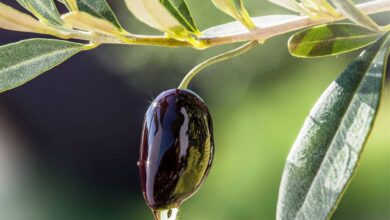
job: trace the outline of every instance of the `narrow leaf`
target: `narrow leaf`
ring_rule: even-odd
[[[192,16],[185,1],[186,0],[160,0],[160,1],[171,14],[189,31],[196,34],[200,34],[196,26]]]
[[[78,0],[57,0],[66,6],[70,11],[76,11],[78,10],[77,1]]]
[[[322,95],[311,111],[301,131],[288,156],[283,175],[279,193],[277,213],[277,220],[306,220],[311,219],[322,220],[329,219],[336,208],[341,197],[356,170],[365,143],[372,128],[378,109],[385,76],[385,67],[390,45],[390,34],[386,34],[374,44],[359,55],[348,67],[328,88]]]
[[[357,8],[351,0],[331,0],[331,1],[342,14],[349,19],[357,24],[361,25],[371,30],[376,31],[380,31],[380,30],[377,24],[367,15],[366,15]]]
[[[300,13],[304,13],[304,12],[295,1],[291,0],[267,0],[270,2],[277,5],[285,8],[292,11]]]
[[[107,20],[117,27],[119,30],[123,30],[114,13],[110,7],[105,0],[78,0],[77,3],[77,7],[79,11],[85,12],[90,14],[96,17]]]
[[[376,41],[380,35],[378,32],[374,32],[355,24],[332,24],[328,25],[322,25],[307,29],[299,32],[290,37],[288,44],[288,48],[291,54],[298,57],[316,57],[336,55],[349,52],[366,46]]]
[[[210,38],[223,37],[235,35],[243,34],[248,32],[248,29],[239,22],[235,21],[237,22],[233,22],[213,27],[206,30],[202,32],[204,36],[201,37],[205,38]],[[263,16],[252,18],[253,21],[257,28],[265,28],[277,25],[288,23],[301,18],[300,16],[290,15],[270,15],[268,16]]]
[[[0,92],[12,89],[29,81],[46,71],[56,66],[78,52],[82,51],[84,49],[84,45],[82,44],[59,40],[43,39],[30,39],[7,45],[1,46],[0,49]]]
[[[182,31],[184,28],[169,12],[158,0],[151,1],[135,0],[125,0],[128,8],[133,14],[134,16],[142,22],[154,28],[164,32],[176,34],[172,30],[178,30]]]
[[[175,4],[173,4],[167,1],[157,0],[150,0],[146,1],[142,0],[125,0],[127,6],[137,19],[150,26],[161,31],[165,32],[172,37],[185,40],[190,38],[189,31],[195,34],[199,34],[197,29],[195,27],[191,28],[191,24],[193,24],[192,17],[189,21],[188,15],[183,8],[186,8],[184,1],[180,0]],[[180,5],[181,2],[181,7],[174,7],[173,5]],[[172,7],[172,8],[167,7],[167,5],[172,5]],[[176,14],[172,12],[176,10]],[[184,19],[186,22],[182,23]]]
[[[250,29],[254,29],[256,27],[252,20],[251,19],[244,5],[243,0],[212,0],[212,1],[217,8],[234,18]]]
[[[53,0],[17,0],[20,5],[21,5],[28,10],[33,14],[39,19],[42,21],[55,25],[62,26],[63,22],[62,21],[59,13]]]
[[[62,16],[62,18],[66,24],[76,29],[82,30],[109,35],[116,36],[123,36],[123,31],[118,30],[118,28],[108,21],[94,16],[85,12],[75,11],[66,14]]]
[[[6,29],[8,30],[25,32],[40,33],[46,33],[48,28],[43,25],[37,20],[29,15],[19,11],[5,4],[0,2],[0,28]]]

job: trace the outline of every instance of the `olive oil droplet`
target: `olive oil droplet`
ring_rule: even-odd
[[[153,212],[155,220],[176,220],[178,211],[179,211],[178,208],[171,208],[173,209],[159,210],[153,210]]]

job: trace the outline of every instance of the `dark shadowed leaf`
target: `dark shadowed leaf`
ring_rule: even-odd
[[[20,5],[21,5],[28,10],[38,18],[43,21],[54,25],[62,26],[63,22],[62,21],[59,13],[53,0],[17,0]]]
[[[7,45],[1,46],[0,49],[0,92],[3,92],[21,85],[36,77],[42,73],[58,65],[76,53],[84,49],[84,45],[82,44],[59,40],[43,39],[30,39]]]
[[[198,31],[192,16],[185,1],[186,0],[160,0],[160,1],[176,19],[189,31],[195,33],[199,32]]]
[[[379,38],[380,34],[369,30],[358,25],[350,24],[332,24],[328,25],[322,25],[301,31],[295,34],[289,39],[288,48],[291,54],[298,57],[315,57],[336,55],[352,51],[366,46],[374,42]]]
[[[314,106],[304,124],[302,129],[287,158],[280,188],[277,211],[277,220],[324,220],[330,218],[342,196],[355,171],[360,159],[364,145],[372,128],[378,109],[385,76],[385,68],[389,50],[390,42],[389,34],[385,34],[374,44],[360,54],[336,80],[326,90]]]

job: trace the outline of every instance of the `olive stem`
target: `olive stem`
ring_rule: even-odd
[[[189,71],[182,81],[178,87],[178,89],[185,89],[187,88],[189,83],[192,79],[195,76],[203,69],[209,66],[210,65],[217,63],[242,54],[248,51],[254,47],[258,44],[258,41],[251,41],[239,47],[222,54],[213,57],[207,60],[206,60],[199,64]]]
[[[259,41],[255,40],[254,40],[245,44],[238,48],[229,51],[219,55],[213,57],[209,59],[204,61],[190,70],[183,79],[181,83],[178,88],[179,89],[185,89],[187,88],[189,83],[192,79],[195,76],[203,69],[210,65],[238,56],[248,51],[257,45]],[[251,31],[257,28],[256,27],[251,19],[251,18],[245,8],[243,10],[243,18],[239,21],[250,31]]]

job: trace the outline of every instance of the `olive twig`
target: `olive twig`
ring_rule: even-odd
[[[195,76],[203,69],[215,63],[217,63],[242,54],[248,51],[254,47],[258,44],[258,41],[251,41],[239,47],[227,52],[216,56],[204,61],[196,66],[188,72],[186,76],[184,77],[182,81],[178,87],[178,89],[185,89],[187,88],[189,83],[192,79]]]
[[[343,15],[336,17],[328,17],[320,19],[313,19],[307,16],[303,16],[278,24],[272,25],[265,27],[259,27],[247,32],[241,33],[231,34],[220,36],[201,36],[197,39],[200,46],[202,47],[198,47],[186,41],[180,41],[164,35],[159,35],[155,36],[151,35],[136,35],[138,34],[125,35],[126,41],[115,36],[100,34],[92,34],[88,32],[76,31],[62,37],[66,39],[70,38],[95,42],[102,44],[115,44],[138,45],[163,46],[166,47],[192,47],[196,49],[205,49],[213,46],[222,45],[240,42],[244,42],[256,40],[261,41],[290,32],[318,25],[330,23],[346,19]],[[356,5],[357,8],[367,15],[382,12],[390,11],[390,4],[388,4],[388,0],[376,0]]]

